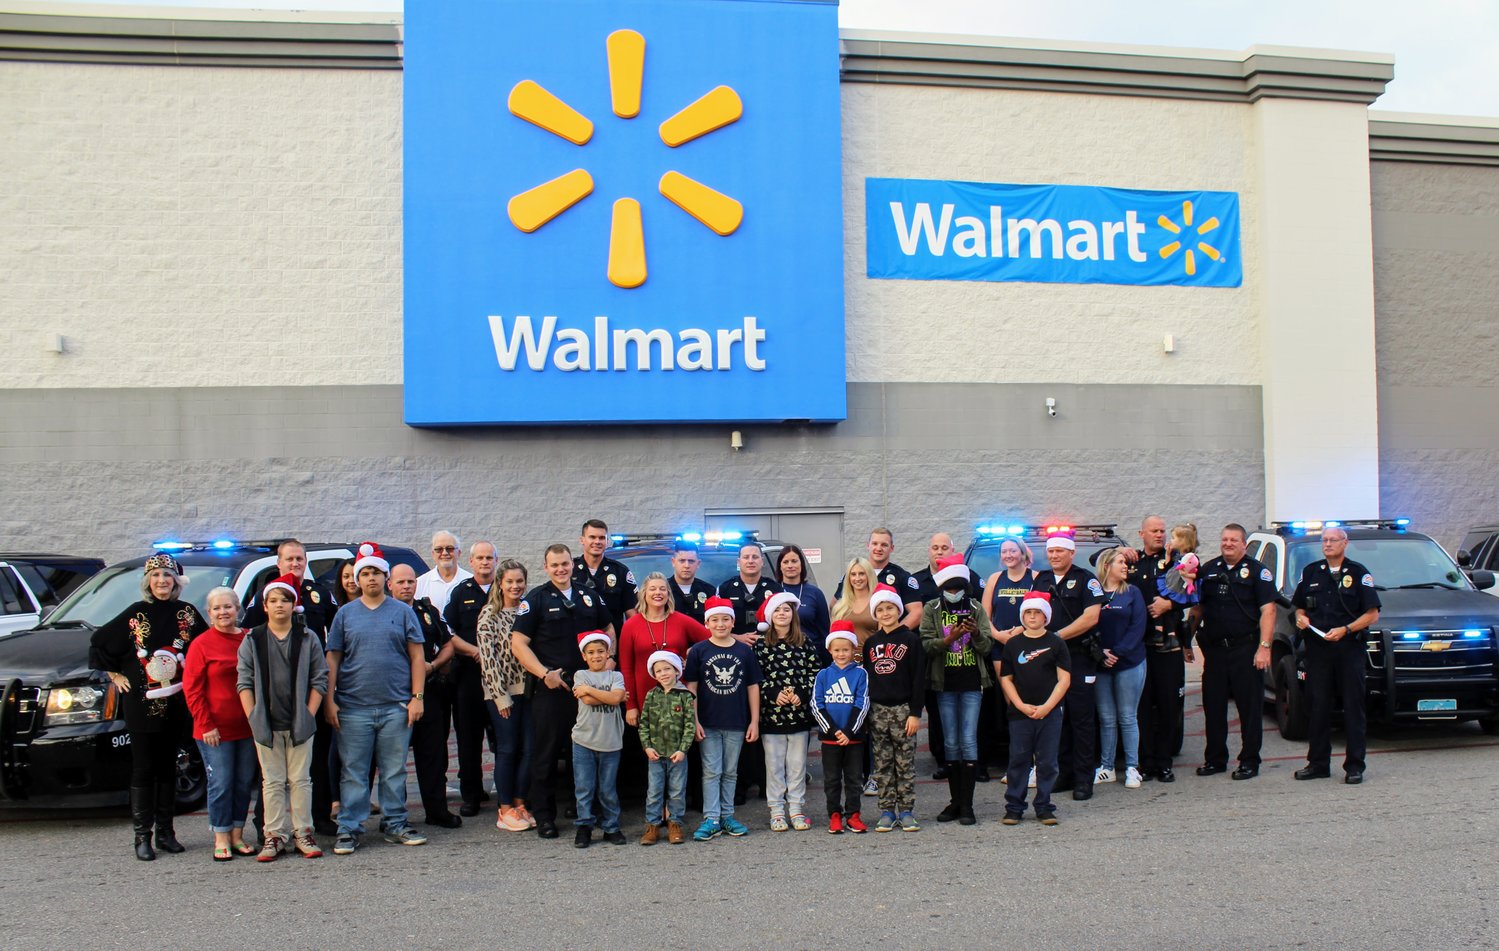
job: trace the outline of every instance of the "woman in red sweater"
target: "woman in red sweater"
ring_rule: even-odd
[[[193,735],[198,744],[207,772],[207,803],[210,827],[215,837],[214,861],[227,861],[238,855],[253,855],[256,851],[242,839],[252,789],[258,778],[258,765],[251,730],[237,691],[237,661],[239,648],[246,632],[238,624],[242,608],[237,594],[228,587],[215,588],[206,599],[211,628],[192,640],[184,662],[183,691],[193,722]]]
[[[644,699],[656,683],[647,660],[653,652],[663,649],[684,657],[690,645],[708,639],[710,635],[706,628],[685,614],[675,611],[665,575],[654,571],[645,578],[639,589],[637,613],[624,622],[619,641],[618,654],[619,669],[624,678],[627,691],[625,717],[630,726],[638,726],[639,712]]]

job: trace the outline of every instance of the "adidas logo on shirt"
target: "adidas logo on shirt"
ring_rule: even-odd
[[[853,693],[847,682],[847,678],[843,677],[829,686],[824,697],[824,702],[828,704],[853,703]]]

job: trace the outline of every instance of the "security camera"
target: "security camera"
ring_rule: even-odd
[[[1056,399],[1048,397],[1045,401],[1046,408],[1049,416],[1056,417],[1057,413],[1056,406]]]

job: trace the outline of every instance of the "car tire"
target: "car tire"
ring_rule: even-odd
[[[1275,710],[1278,729],[1283,738],[1289,740],[1305,740],[1308,733],[1308,711],[1304,689],[1296,674],[1296,663],[1294,655],[1288,653],[1281,656],[1275,665]]]
[[[194,740],[188,738],[179,745],[176,772],[176,813],[181,814],[191,812],[201,807],[206,800],[207,786],[206,770],[199,750]]]

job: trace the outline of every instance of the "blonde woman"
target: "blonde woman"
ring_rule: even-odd
[[[1104,652],[1104,661],[1097,671],[1096,704],[1100,727],[1100,761],[1094,776],[1094,784],[1113,782],[1117,743],[1123,738],[1126,788],[1139,788],[1142,781],[1139,765],[1139,733],[1137,713],[1145,681],[1145,643],[1146,611],[1142,594],[1128,581],[1130,566],[1121,546],[1103,551],[1098,560],[1097,573],[1105,598],[1097,629]]]
[[[861,556],[850,561],[846,570],[842,590],[832,609],[831,616],[833,620],[846,620],[853,623],[860,648],[878,628],[870,609],[870,597],[873,591],[874,570],[870,562]]]
[[[706,628],[684,612],[675,610],[668,579],[662,572],[651,572],[639,585],[635,614],[624,622],[620,634],[617,655],[618,667],[626,682],[625,720],[631,726],[637,726],[641,704],[655,683],[648,660],[656,651],[668,651],[684,658],[691,645],[709,639],[709,633]]]
[[[496,738],[494,781],[499,807],[495,827],[509,831],[523,831],[536,826],[520,793],[530,774],[530,703],[524,692],[525,682],[523,669],[511,651],[511,635],[516,613],[525,596],[528,580],[526,567],[517,560],[504,558],[497,567],[497,575],[477,622],[476,634],[484,695]]]

